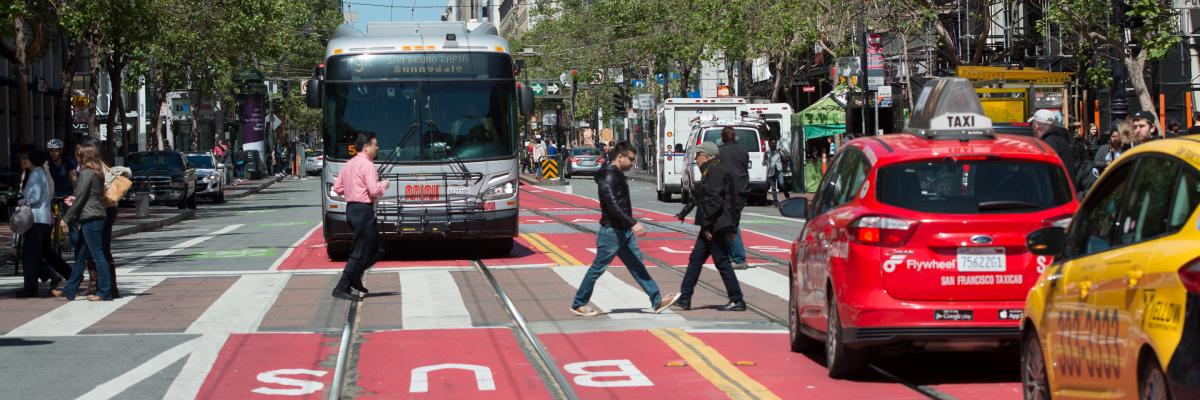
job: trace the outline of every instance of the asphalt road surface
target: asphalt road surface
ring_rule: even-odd
[[[479,255],[463,242],[414,242],[397,247],[365,277],[371,293],[357,304],[328,296],[343,264],[326,259],[320,230],[319,179],[282,181],[256,195],[217,206],[202,205],[196,218],[167,228],[118,239],[114,244],[123,299],[101,303],[55,299],[14,299],[20,277],[0,277],[0,398],[156,399],[161,398],[327,398],[332,391],[344,398],[532,399],[576,396],[583,399],[850,398],[917,399],[921,398],[1012,399],[1021,397],[1016,351],[880,355],[873,363],[879,372],[853,381],[827,378],[822,354],[791,353],[786,342],[788,241],[797,234],[801,221],[780,217],[772,207],[749,207],[743,219],[752,268],[737,272],[752,311],[727,313],[713,309],[726,301],[718,275],[709,266],[693,299],[694,310],[650,313],[648,299],[618,261],[598,282],[591,304],[605,314],[579,318],[569,311],[570,302],[594,253],[598,215],[594,182],[581,176],[565,187],[521,187],[521,234],[508,257]],[[650,233],[638,241],[664,294],[677,292],[694,238],[694,227],[670,218],[682,205],[657,202],[652,185],[631,181],[637,217],[647,221]]]

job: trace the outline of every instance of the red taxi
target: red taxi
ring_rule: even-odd
[[[1029,137],[994,133],[982,112],[971,82],[958,78],[942,78],[926,87],[905,133],[859,138],[846,143],[835,157],[811,202],[799,197],[780,204],[783,215],[807,220],[791,247],[789,327],[793,352],[824,345],[830,377],[852,377],[865,368],[868,350],[955,349],[1017,345],[1026,294],[1052,259],[1031,253],[1024,238],[1031,232],[1048,226],[1066,226],[1077,206],[1073,189],[1060,159],[1046,143]]]

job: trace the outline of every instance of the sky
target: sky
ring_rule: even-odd
[[[366,30],[366,22],[409,21],[413,20],[418,21],[438,21],[448,2],[447,0],[345,0],[344,14],[349,11],[357,13],[358,20],[352,25],[361,30]]]

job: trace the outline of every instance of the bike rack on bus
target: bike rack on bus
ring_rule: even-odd
[[[485,177],[481,172],[441,172],[387,173],[380,175],[381,179],[390,181],[422,183],[426,184],[439,183],[441,188],[431,195],[437,195],[437,200],[428,198],[431,194],[406,194],[397,186],[395,196],[385,196],[379,199],[376,206],[376,219],[378,227],[382,232],[389,223],[400,237],[432,234],[446,236],[451,232],[451,219],[455,216],[466,216],[460,222],[466,234],[484,218],[479,213],[483,211],[485,203],[480,194],[472,193],[472,189]],[[451,190],[451,184],[462,185],[463,191],[456,193]],[[431,214],[431,209],[441,212]]]

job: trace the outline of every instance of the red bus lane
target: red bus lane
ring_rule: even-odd
[[[473,329],[417,330],[364,333],[358,359],[357,393],[349,393],[360,399],[547,399],[551,397],[538,373],[517,344],[512,330],[500,328]]]
[[[346,261],[331,261],[326,252],[323,232],[319,227],[299,244],[278,266],[278,270],[342,270]],[[439,257],[399,258],[391,254],[386,258],[378,262],[371,270],[375,271],[385,269],[397,269],[411,267],[471,267],[471,260],[460,257],[453,251]],[[498,267],[509,266],[522,266],[549,265],[554,262],[550,259],[519,236],[515,241],[513,250],[508,257],[486,258],[482,260],[488,265]]]
[[[333,380],[333,364],[337,354],[338,342],[337,338],[314,333],[256,333],[231,335],[222,348],[197,397],[203,399],[273,399],[284,398],[307,399],[322,399],[326,397]]]

